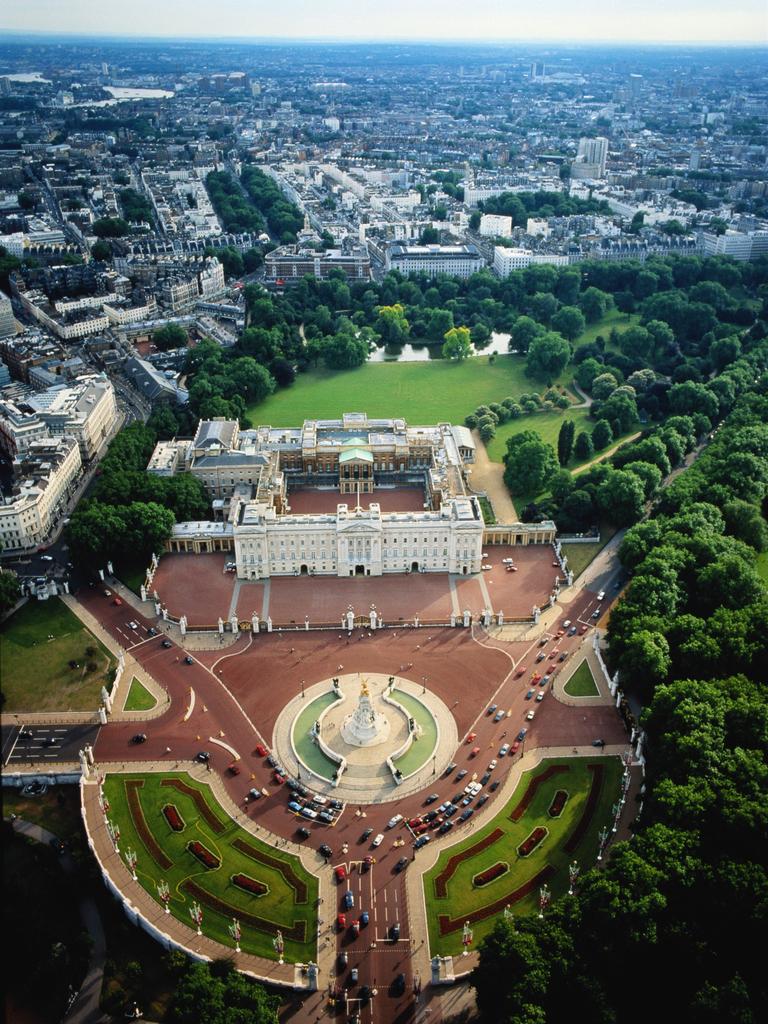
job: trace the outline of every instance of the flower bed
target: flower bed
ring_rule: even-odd
[[[188,796],[193,800],[198,811],[214,833],[221,834],[228,828],[217,816],[208,804],[204,795],[201,791],[190,785],[181,779],[175,778],[168,778],[162,780],[161,785],[171,787]]]
[[[201,862],[207,869],[214,869],[219,867],[221,863],[221,859],[207,849],[203,844],[196,840],[190,841],[187,845],[187,850]]]
[[[244,874],[239,873],[232,876],[231,880],[234,885],[256,896],[264,896],[269,890],[267,885]]]
[[[602,785],[604,773],[604,766],[601,762],[588,765],[588,770],[593,773],[592,785],[581,817],[575,829],[564,845],[565,851],[569,853],[575,852],[583,838],[594,814]]]
[[[248,912],[237,906],[232,905],[212,894],[190,879],[183,883],[184,890],[203,906],[229,919],[236,917],[242,924],[274,936],[280,929],[285,939],[291,939],[301,943],[306,941],[307,922],[303,919],[295,920],[291,925],[275,923]]]
[[[130,814],[137,833],[149,853],[161,869],[167,870],[172,866],[173,862],[162,849],[147,825],[139,799],[139,792],[144,784],[143,780],[137,779],[130,779],[123,782]]]
[[[269,855],[254,847],[244,839],[237,838],[232,844],[233,847],[253,860],[277,871],[282,875],[285,881],[295,892],[295,903],[302,904],[307,902],[308,894],[306,883],[298,877],[291,864]]]
[[[534,797],[539,787],[551,778],[557,775],[570,770],[568,765],[550,765],[547,769],[530,780],[525,793],[510,815],[510,819],[515,822],[519,821],[527,809]]]
[[[549,808],[548,813],[550,817],[555,818],[560,816],[568,798],[568,792],[564,790],[558,790],[555,794]]]
[[[185,824],[176,807],[172,804],[167,804],[162,808],[162,812],[170,828],[175,832],[180,832],[184,830]]]
[[[554,876],[555,870],[551,865],[547,865],[534,876],[516,889],[502,895],[494,901],[468,914],[462,914],[455,918],[451,918],[445,914],[439,914],[438,919],[440,935],[445,936],[462,928],[467,920],[472,924],[486,919],[504,910],[505,907],[513,905],[528,895]]]
[[[445,898],[447,894],[447,885],[462,861],[472,858],[502,838],[504,833],[501,829],[496,828],[481,840],[461,852],[454,855],[449,859],[445,867],[435,879],[435,890],[437,898]]]
[[[517,851],[521,857],[527,857],[536,849],[548,834],[548,830],[540,826],[533,830],[527,838],[518,846]]]
[[[472,884],[476,887],[481,887],[491,883],[509,871],[509,865],[505,862],[497,862],[486,870],[475,875],[472,880]]]

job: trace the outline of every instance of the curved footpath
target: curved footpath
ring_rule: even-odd
[[[79,910],[83,925],[88,932],[92,941],[91,956],[87,971],[76,997],[67,1014],[63,1019],[64,1024],[107,1024],[112,1019],[101,1012],[100,1003],[106,954],[106,939],[99,912],[94,900],[90,897],[85,897],[80,901]],[[12,822],[13,830],[39,843],[47,845],[58,838],[51,832],[41,826],[16,817]],[[76,869],[75,861],[66,850],[59,856],[59,863],[65,874],[73,874]]]

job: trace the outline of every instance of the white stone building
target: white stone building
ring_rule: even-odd
[[[65,500],[75,486],[81,470],[80,448],[76,439],[69,436],[32,441],[24,455],[14,462],[14,470],[17,480],[13,495],[0,503],[0,545],[7,551],[32,548],[44,543],[62,510]]]

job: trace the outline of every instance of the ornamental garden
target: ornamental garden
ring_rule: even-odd
[[[136,878],[153,899],[160,901],[158,887],[165,881],[169,891],[168,911],[186,925],[191,926],[190,911],[195,901],[203,911],[205,935],[227,946],[234,946],[229,927],[237,917],[241,928],[240,948],[245,952],[276,959],[273,941],[279,929],[283,935],[286,960],[306,963],[316,956],[318,882],[293,855],[272,848],[242,828],[222,809],[207,786],[199,784],[184,773],[158,774],[133,774],[108,775],[102,789],[109,806],[108,819],[119,828],[121,847],[137,852]]]
[[[611,822],[611,808],[619,794],[622,763],[618,757],[547,758],[522,776],[510,798],[494,817],[460,843],[443,851],[423,879],[431,955],[455,955],[461,952],[464,923],[470,922],[475,945],[488,934],[507,906],[514,915],[532,914],[538,909],[539,889],[546,884],[555,898],[568,890],[568,865],[575,860],[583,871],[592,866],[598,854],[600,829]]]

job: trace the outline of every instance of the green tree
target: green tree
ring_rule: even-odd
[[[536,337],[544,333],[544,327],[528,316],[520,316],[515,320],[510,333],[510,341],[509,346],[510,350],[522,353],[527,353],[531,343]]]
[[[538,434],[533,431],[524,431],[507,439],[506,446],[504,480],[510,491],[517,494],[524,493],[536,494],[541,491],[558,468],[557,458],[551,446],[542,441]]]
[[[95,261],[109,261],[112,257],[112,249],[110,243],[103,239],[100,239],[91,246],[91,255]]]
[[[453,313],[449,310],[438,308],[430,310],[427,333],[430,338],[444,338],[447,333],[454,327],[454,322]]]
[[[604,419],[598,419],[593,429],[591,437],[595,451],[601,451],[610,445],[614,438],[613,432],[610,423]]]
[[[173,323],[167,323],[153,333],[152,340],[159,351],[164,351],[183,347],[187,344],[188,336],[186,331],[181,325]]]
[[[613,470],[599,486],[596,493],[596,501],[599,509],[606,518],[615,525],[621,527],[630,525],[638,521],[642,515],[645,495],[643,485],[638,476],[624,470]]]
[[[615,375],[609,372],[604,372],[593,378],[591,390],[594,399],[598,401],[602,401],[608,398],[618,386],[618,381]]]
[[[567,340],[555,332],[548,332],[534,338],[529,346],[526,364],[526,374],[544,380],[556,378],[566,368],[571,356],[571,347]]]
[[[228,969],[221,964],[188,963],[175,986],[169,1014],[170,1024],[199,1024],[202,1020],[209,1024],[278,1024],[279,999],[267,993],[261,985],[252,981],[232,967]]]
[[[588,323],[595,323],[604,317],[612,301],[610,295],[594,286],[591,286],[582,292],[579,302],[580,307]]]
[[[0,615],[4,614],[14,607],[21,595],[21,591],[17,575],[13,571],[0,569]]]
[[[472,351],[472,346],[469,327],[454,327],[447,331],[444,336],[445,340],[442,348],[442,354],[444,358],[454,360],[460,362],[470,356]]]
[[[580,431],[575,440],[574,453],[577,458],[581,463],[589,460],[594,456],[594,448],[591,436],[585,431]]]
[[[571,420],[565,420],[562,424],[558,435],[557,452],[558,460],[561,466],[566,466],[572,456],[575,434],[575,423]]]
[[[93,234],[100,238],[114,238],[124,236],[130,234],[130,225],[124,220],[120,218],[103,218],[93,222],[92,227]]]
[[[377,317],[374,325],[374,329],[385,344],[402,344],[410,333],[410,326],[405,314],[404,307],[400,304],[396,303],[391,305],[377,307]]]
[[[586,322],[583,314],[579,308],[574,306],[562,306],[552,318],[552,328],[573,343],[584,331],[586,326]]]

